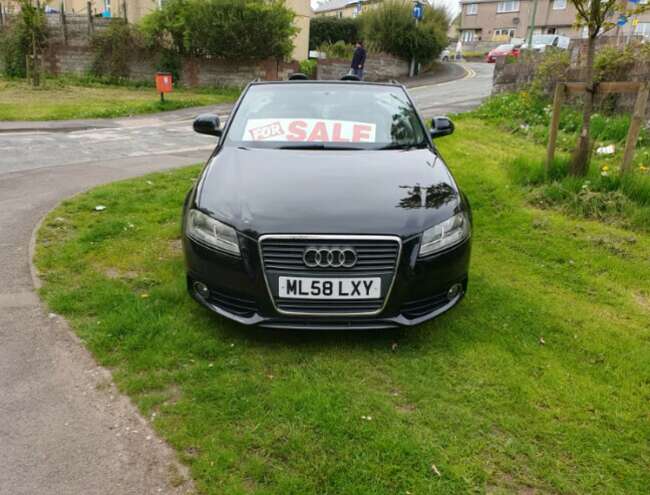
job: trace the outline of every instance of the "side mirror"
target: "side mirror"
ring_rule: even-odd
[[[453,123],[449,118],[443,116],[441,117],[436,117],[432,119],[432,126],[430,132],[431,138],[436,138],[452,134],[454,131],[455,127]]]
[[[193,128],[195,132],[202,134],[217,136],[221,136],[222,132],[220,128],[220,121],[218,116],[214,114],[207,113],[199,115],[194,121],[193,124]]]

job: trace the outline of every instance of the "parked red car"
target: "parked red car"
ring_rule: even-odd
[[[512,44],[504,44],[498,46],[490,51],[486,56],[485,61],[488,63],[496,63],[496,57],[502,56],[506,56],[510,55],[518,58],[520,52],[519,48]]]

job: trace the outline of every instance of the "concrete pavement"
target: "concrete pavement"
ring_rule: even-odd
[[[109,372],[96,364],[62,318],[48,313],[36,295],[30,269],[29,245],[32,233],[39,220],[62,199],[99,184],[198,162],[205,160],[214,144],[214,138],[194,134],[191,130],[191,118],[169,116],[166,120],[142,118],[141,123],[72,132],[0,133],[0,495],[45,494],[77,495],[187,493],[193,489],[190,480],[174,487],[170,478],[188,477],[171,449],[158,438],[128,399],[115,390]],[[491,67],[469,63],[470,72],[463,79],[452,83],[411,89],[417,104],[426,116],[465,110],[478,103],[491,89]]]

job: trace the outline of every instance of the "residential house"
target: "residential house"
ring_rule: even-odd
[[[383,0],[326,0],[321,2],[320,2],[314,10],[315,16],[334,16],[340,18],[346,18],[355,17],[361,14],[362,12],[375,7]]]
[[[165,0],[92,0],[90,3],[92,15],[103,15],[109,17],[124,17],[125,13],[130,22],[136,22],[148,13],[161,7]],[[294,50],[291,57],[296,60],[303,60],[308,58],[309,31],[309,20],[313,15],[310,0],[286,0],[286,5],[296,13],[294,24],[299,30],[294,39]],[[62,6],[66,14],[77,15],[87,15],[89,2],[85,0],[71,0],[51,1],[41,0],[55,10],[59,10]],[[17,3],[12,0],[0,0],[0,4],[4,4],[2,10],[11,13],[17,11]]]
[[[460,0],[461,14],[460,36],[462,41],[466,43],[487,42],[506,42],[513,38],[525,38],[529,31],[529,27],[531,23],[534,0]],[[538,0],[533,33],[538,34],[559,34],[574,38],[583,37],[584,31],[580,28],[575,28],[576,16],[576,10],[569,0]],[[628,36],[632,34],[645,36],[650,38],[650,12],[645,12],[636,19],[630,19],[625,26],[609,31],[608,35]],[[640,0],[642,5],[650,0]],[[635,5],[630,2],[630,10]]]

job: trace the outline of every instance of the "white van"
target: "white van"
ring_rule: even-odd
[[[532,36],[532,50],[539,52],[544,52],[547,47],[553,47],[561,49],[568,49],[570,41],[570,38],[565,36],[554,34],[538,34]],[[528,43],[526,42],[521,47],[522,51],[528,49]]]

